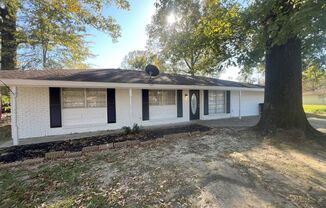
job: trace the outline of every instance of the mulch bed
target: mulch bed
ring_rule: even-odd
[[[126,135],[122,133],[111,134],[107,135],[90,137],[79,139],[43,143],[26,145],[16,146],[0,149],[0,162],[4,163],[8,163],[27,159],[31,159],[39,157],[44,157],[46,152],[57,151],[65,151],[76,152],[81,151],[83,147],[105,144],[115,142],[120,142],[128,140],[137,140],[143,141],[152,140],[163,137],[169,135],[188,132],[192,133],[198,131],[202,132],[209,131],[210,127],[194,124],[193,125],[189,125],[177,127],[146,130],[142,130],[140,133],[131,135]]]

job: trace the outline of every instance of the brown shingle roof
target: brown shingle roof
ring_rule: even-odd
[[[119,83],[129,83],[152,84],[182,85],[214,86],[240,87],[247,88],[263,88],[263,86],[259,85],[243,83],[198,76],[191,76],[175,74],[170,74],[162,73],[155,77],[150,80],[149,76],[146,72],[142,71],[133,70],[111,69],[98,69],[78,70],[73,69],[69,70],[32,70],[22,71],[18,70],[2,71],[0,69],[0,79],[21,79],[40,80],[73,81],[98,82]]]

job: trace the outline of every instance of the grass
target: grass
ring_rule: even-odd
[[[313,114],[326,114],[326,105],[304,105],[304,110],[306,113]]]
[[[0,183],[0,207],[38,207],[48,201],[52,205],[49,207],[70,207],[71,204],[76,204],[75,200],[80,199],[82,191],[86,189],[91,193],[95,191],[94,186],[96,180],[95,175],[92,174],[89,168],[90,164],[84,161],[60,161],[62,162],[50,163],[42,165],[34,169],[25,168],[0,171],[0,177],[2,181]],[[81,199],[86,204],[92,201],[88,199]],[[97,163],[93,161],[95,165]]]

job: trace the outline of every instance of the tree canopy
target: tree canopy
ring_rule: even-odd
[[[161,71],[165,71],[167,70],[167,66],[162,59],[162,58],[155,54],[150,53],[149,51],[143,50],[136,50],[134,51],[130,51],[124,58],[121,64],[121,66],[124,70],[125,69],[144,70],[145,68],[148,64],[152,64],[158,67]]]
[[[218,1],[183,0],[179,1],[171,0],[160,0],[155,5],[157,9],[150,25],[148,25],[149,44],[155,43],[156,48],[156,52],[161,54],[165,58],[166,62],[172,63],[178,66],[178,72],[193,75],[206,75],[213,74],[220,71],[227,60],[231,58],[230,51],[225,49],[236,35],[237,25],[232,23],[239,20],[239,5],[229,3],[223,4]]]
[[[123,9],[129,9],[129,4],[127,0],[54,0],[50,1],[36,0],[1,0],[0,5],[0,13],[3,21],[0,25],[2,44],[2,56],[6,53],[16,58],[13,52],[19,50],[18,63],[14,65],[19,68],[30,68],[34,69],[47,68],[82,68],[86,66],[86,59],[93,56],[89,49],[89,44],[86,40],[88,35],[87,28],[94,28],[107,34],[112,37],[115,42],[120,35],[120,27],[113,18],[112,16],[105,14],[104,10],[108,7],[113,5]],[[6,61],[6,62],[10,61],[10,57]],[[8,35],[8,31],[12,33]]]
[[[256,0],[254,1],[248,1],[248,7],[244,8],[242,17],[244,29],[242,35],[246,37],[238,60],[240,65],[245,65],[244,72],[250,72],[257,64],[264,63],[266,49],[276,45],[280,45],[286,43],[286,41],[294,37],[299,38],[302,43],[302,52],[303,70],[313,65],[317,62],[321,69],[326,69],[326,5],[325,1],[321,0],[308,1],[304,0]]]

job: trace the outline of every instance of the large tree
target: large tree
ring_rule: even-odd
[[[206,75],[211,74],[220,70],[220,64],[226,59],[226,55],[220,51],[214,51],[215,48],[208,43],[204,35],[206,31],[202,24],[206,24],[210,21],[204,18],[205,14],[204,2],[197,0],[160,0],[155,4],[156,8],[156,12],[151,23],[148,27],[149,43],[155,43],[159,50],[156,49],[168,63],[172,63],[179,68],[178,72],[193,75]],[[224,33],[228,31],[222,31],[222,30],[217,33]]]
[[[146,69],[145,68],[148,64],[152,64],[158,67],[160,71],[167,71],[169,67],[167,63],[165,63],[164,59],[157,54],[154,54],[146,50],[134,50],[136,51],[131,51],[126,55],[125,56],[120,66],[124,69],[142,70]]]
[[[325,51],[326,41],[326,5],[325,1],[319,0],[310,1],[300,0],[255,0],[249,4],[245,11],[244,19],[248,24],[246,37],[249,44],[243,50],[243,56],[239,60],[243,63],[251,65],[263,60],[265,63],[265,88],[264,107],[263,114],[257,126],[258,129],[264,132],[274,131],[278,129],[295,129],[303,131],[308,135],[313,135],[318,134],[310,125],[303,110],[302,101],[302,65],[309,63],[312,59],[316,61],[321,60]]]
[[[74,67],[84,67],[85,60],[91,56],[86,40],[88,28],[93,28],[106,33],[111,36],[115,41],[120,35],[120,27],[111,16],[107,15],[104,11],[109,6],[114,5],[125,10],[129,8],[128,0],[54,0],[50,1],[38,0],[0,0],[0,16],[2,20],[0,24],[1,40],[1,69],[5,70],[18,68],[51,68]],[[19,57],[17,57],[17,49],[19,53]]]

